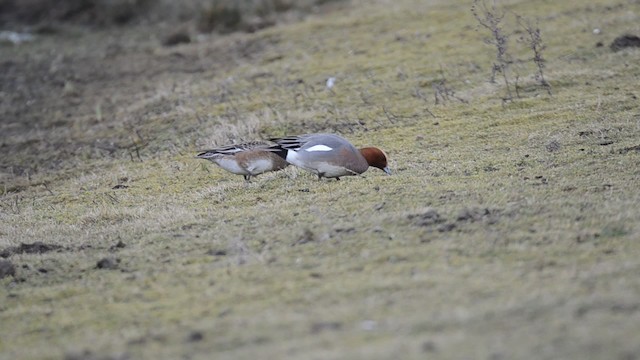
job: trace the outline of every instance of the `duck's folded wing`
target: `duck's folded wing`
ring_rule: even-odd
[[[196,157],[204,157],[202,158],[210,157],[216,154],[230,155],[234,155],[240,152],[248,151],[253,150],[267,150],[274,145],[266,142],[260,141],[253,141],[255,142],[250,142],[238,144],[228,145],[208,150],[204,150],[199,153]]]
[[[290,136],[279,138],[272,138],[268,140],[274,142],[284,149],[296,151],[305,145],[308,140],[306,135],[300,135],[296,136]]]

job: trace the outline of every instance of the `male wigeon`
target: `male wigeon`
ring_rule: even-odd
[[[224,169],[235,174],[242,175],[247,182],[250,181],[251,176],[255,176],[265,172],[281,170],[289,165],[284,159],[286,155],[284,150],[277,145],[258,141],[225,146],[209,150],[203,151],[195,157],[208,160]]]
[[[371,166],[378,168],[390,175],[391,171],[388,166],[386,154],[381,150],[375,147],[367,147],[358,149],[347,140],[340,136],[333,134],[309,134],[305,135],[292,136],[270,139],[287,151],[285,157],[287,162],[316,174],[320,180],[322,177],[338,179],[343,176],[358,175],[363,173]],[[282,156],[283,152],[278,154]]]

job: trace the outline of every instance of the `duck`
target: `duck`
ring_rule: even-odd
[[[255,141],[238,144],[228,145],[208,150],[204,150],[197,154],[195,158],[205,159],[214,163],[231,173],[243,176],[246,182],[250,182],[252,176],[256,176],[265,172],[276,171],[286,168],[289,164],[285,159],[285,150],[277,145],[262,141]]]
[[[391,171],[387,163],[387,157],[384,151],[376,147],[366,147],[358,149],[346,139],[336,134],[318,133],[283,137],[269,139],[287,152],[278,152],[278,156],[283,156],[288,163],[313,173],[317,175],[319,180],[323,178],[335,178],[340,181],[340,177],[359,175],[365,172],[370,166],[383,170],[386,174],[391,175]]]

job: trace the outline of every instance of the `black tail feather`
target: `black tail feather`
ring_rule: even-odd
[[[279,146],[273,146],[268,149],[283,159],[286,160],[287,156],[288,150]]]
[[[273,138],[269,139],[270,141],[275,143],[279,146],[284,149],[291,150],[296,150],[300,148],[303,144],[303,142],[299,136],[286,136],[288,137],[277,138]]]

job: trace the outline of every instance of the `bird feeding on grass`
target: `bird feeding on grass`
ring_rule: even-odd
[[[232,173],[243,176],[248,183],[252,177],[266,172],[275,171],[283,169],[289,165],[284,159],[286,151],[277,145],[261,141],[256,141],[239,144],[236,144],[224,146],[200,152],[196,157],[208,160],[216,164],[222,168]]]
[[[338,179],[343,176],[349,176],[363,174],[370,166],[378,168],[390,175],[391,171],[387,163],[387,156],[383,151],[375,147],[367,147],[358,149],[343,137],[333,134],[305,134],[307,135],[290,136],[270,139],[287,152],[278,154],[283,157],[291,164],[316,174],[320,180],[322,177]]]

